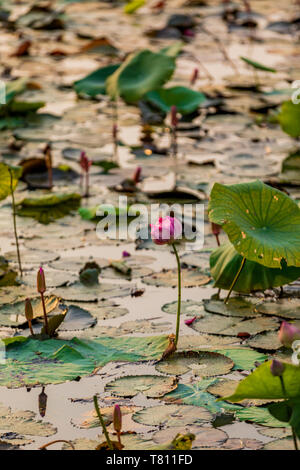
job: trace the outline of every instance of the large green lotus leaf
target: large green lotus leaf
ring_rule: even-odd
[[[282,269],[278,268],[269,268],[253,261],[247,260],[245,267],[242,271],[233,289],[234,291],[244,293],[249,293],[256,290],[262,290],[287,284],[299,278],[300,276],[300,267],[288,266],[282,261]],[[241,265],[242,261],[242,256],[235,250],[234,246],[229,243],[221,246],[212,253],[210,259],[210,272],[215,281],[215,287],[223,289],[229,290],[233,280]]]
[[[85,376],[90,375],[96,367],[100,367],[112,361],[129,362],[156,360],[160,358],[168,343],[167,336],[158,336],[154,337],[125,337],[119,338],[103,337],[88,341],[82,341],[76,338],[69,341],[54,339],[49,339],[42,341],[36,339],[19,337],[5,340],[6,348],[6,362],[0,367],[0,384],[12,388],[18,388],[24,386],[30,386],[53,383],[59,383]]]
[[[17,167],[9,166],[7,164],[0,162],[0,201],[4,199],[9,195],[11,194],[11,178],[9,169],[10,171],[11,169],[12,179],[12,188],[14,191],[18,183],[18,181],[22,174],[22,169],[21,167]]]
[[[25,198],[18,204],[17,211],[17,215],[25,217],[31,217],[43,224],[48,224],[55,220],[63,217],[71,212],[78,210],[81,200],[81,196],[75,192],[70,194],[54,194],[33,198]]]
[[[212,384],[208,386],[207,391],[208,392],[218,397],[222,397],[234,393],[238,383],[238,381],[233,379],[222,378],[218,380],[215,380]],[[242,400],[239,404],[245,406],[261,406],[273,400],[253,399]],[[222,404],[224,401],[219,402]]]
[[[36,416],[34,412],[30,411],[13,411],[9,408],[4,405],[0,404],[0,427],[1,431],[7,431],[18,434],[32,436],[38,436],[45,437],[50,436],[56,433],[58,431],[50,423],[44,422],[40,420],[36,420]]]
[[[254,335],[261,332],[273,330],[278,328],[279,324],[277,319],[269,317],[260,317],[244,320],[240,318],[222,316],[204,312],[200,319],[196,319],[190,327],[201,333],[216,334],[221,335],[236,336],[240,333],[247,333],[251,335]]]
[[[257,301],[250,298],[240,297],[232,297],[225,305],[224,300],[210,299],[204,299],[204,307],[207,312],[209,312],[227,316],[246,318],[254,318],[260,315],[255,311],[256,307]]]
[[[160,405],[152,407],[149,407],[137,412],[133,416],[133,420],[139,423],[152,426],[158,425],[163,426],[173,427],[196,424],[200,424],[211,420],[211,413],[204,408],[190,405],[183,405],[171,404],[169,405]]]
[[[300,210],[297,204],[287,195],[257,180],[258,181],[225,186],[215,182],[210,196],[209,215],[211,221],[222,226],[237,251],[248,260],[257,262],[271,268],[280,268],[282,259],[286,260],[286,265],[300,267]]]
[[[178,274],[176,268],[171,270],[164,270],[158,273],[155,273],[149,276],[144,277],[142,280],[145,284],[150,285],[166,287],[176,287],[178,282]],[[181,273],[182,275],[182,287],[195,287],[204,285],[208,283],[211,279],[209,276],[202,273],[197,269],[190,268],[188,269],[182,269]]]
[[[256,363],[261,363],[268,359],[268,356],[248,348],[233,348],[229,349],[219,349],[214,351],[224,355],[228,357],[235,363],[234,370],[238,369],[239,370],[251,370],[258,364]]]
[[[291,183],[295,184],[299,184],[300,182],[300,151],[296,150],[295,152],[291,153],[288,157],[283,160],[280,178],[285,181]]]
[[[297,298],[293,299],[287,298],[278,299],[276,302],[267,301],[260,304],[257,307],[258,312],[267,315],[272,315],[288,319],[300,320],[300,299]]]
[[[19,301],[15,303],[6,304],[1,307],[0,314],[0,326],[10,326],[14,327],[21,326],[27,323],[25,315],[24,306],[24,301]],[[38,297],[31,300],[32,305],[33,309],[33,318],[43,317],[43,310],[42,303],[40,297]],[[46,296],[45,299],[45,305],[47,314],[50,314],[57,306],[60,300],[55,296]]]
[[[160,362],[156,365],[156,369],[160,372],[175,375],[181,375],[190,371],[199,376],[208,377],[226,374],[230,372],[234,364],[232,360],[225,356],[219,353],[202,351],[200,352],[194,352],[178,352],[172,355],[171,357]]]
[[[150,103],[166,113],[170,112],[172,106],[176,106],[178,112],[182,114],[186,114],[191,113],[197,109],[200,104],[204,102],[206,98],[204,94],[190,89],[185,87],[179,86],[166,89],[162,88],[148,92],[145,97]]]
[[[150,398],[156,398],[164,396],[167,393],[173,390],[177,387],[177,380],[173,377],[168,377],[153,375],[143,375],[139,376],[127,376],[119,378],[114,381],[110,382],[105,386],[105,390],[115,396],[126,397],[132,397],[140,393],[141,393]]]
[[[111,75],[118,69],[121,64],[115,64],[99,68],[82,79],[75,82],[74,84],[74,88],[77,94],[82,94],[87,95],[91,97],[94,97],[100,94],[105,94],[106,90],[105,83],[107,78]]]
[[[269,412],[267,408],[253,406],[248,408],[243,408],[236,411],[236,416],[239,420],[254,423],[259,424],[263,426],[276,427],[286,427],[286,423],[281,422],[272,416]]]
[[[216,402],[215,397],[206,391],[209,386],[216,382],[216,379],[204,379],[199,382],[194,383],[190,384],[179,384],[177,388],[173,392],[169,393],[164,396],[164,400],[172,402],[179,404],[184,404],[204,407],[212,413],[220,413],[224,410],[234,410],[240,407],[229,404],[225,402]]]
[[[276,73],[276,70],[273,68],[268,67],[258,62],[252,60],[245,57],[241,57],[242,60],[249,65],[256,69],[263,71],[274,73]]]
[[[113,100],[120,96],[128,103],[134,103],[138,101],[148,92],[158,88],[164,84],[173,74],[175,67],[175,59],[164,54],[160,53],[154,53],[149,50],[143,50],[137,53],[130,54],[122,64],[106,81],[106,90]]]
[[[252,398],[267,399],[300,398],[300,368],[291,364],[285,363],[285,368],[282,375],[284,382],[286,391],[286,395],[284,398],[280,378],[273,376],[270,369],[271,361],[268,361],[261,365],[253,372],[239,383],[234,394],[222,398],[225,400],[236,402],[246,399]]]
[[[292,137],[296,138],[300,136],[300,104],[295,104],[291,101],[287,101],[282,104],[279,115],[277,117],[283,131]]]

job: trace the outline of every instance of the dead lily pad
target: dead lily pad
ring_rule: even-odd
[[[168,377],[153,375],[143,375],[139,376],[128,376],[117,379],[109,383],[105,386],[105,390],[115,396],[126,397],[132,397],[142,392],[147,398],[156,398],[161,397],[173,390],[177,387],[177,380],[173,377]]]
[[[258,312],[262,314],[268,315],[272,315],[288,319],[300,320],[300,299],[296,298],[297,299],[282,298],[284,299],[279,299],[275,302],[264,302],[260,304],[257,308]]]
[[[201,424],[210,420],[212,416],[207,410],[201,407],[189,405],[179,405],[175,404],[167,405],[166,404],[146,408],[133,414],[133,420],[138,423],[153,426],[157,425],[160,426],[174,427],[197,424]]]
[[[207,312],[228,316],[237,317],[250,318],[254,318],[260,316],[255,310],[255,303],[252,301],[242,297],[232,297],[226,305],[223,300],[216,300],[214,299],[204,300],[204,307]]]
[[[178,282],[178,278],[177,269],[171,270],[164,270],[159,273],[156,273],[150,276],[144,277],[142,280],[145,284],[164,287],[170,287],[175,288]],[[205,285],[210,282],[211,278],[209,276],[202,273],[197,269],[182,269],[182,287],[186,288],[191,287],[197,287]]]
[[[0,314],[0,325],[5,326],[16,327],[21,326],[27,323],[24,310],[24,301],[20,301],[15,303],[10,304],[6,304],[2,306]],[[43,310],[42,303],[39,297],[32,299],[33,314],[35,319],[36,318],[43,316]],[[45,298],[46,312],[49,314],[58,306],[59,300],[56,296],[49,296]]]
[[[236,336],[240,333],[243,332],[253,335],[264,331],[275,330],[279,325],[278,321],[274,318],[262,317],[258,317],[253,319],[243,320],[239,318],[221,316],[215,314],[207,313],[200,319],[196,319],[191,326],[194,330],[202,333],[217,334],[221,335]]]
[[[190,371],[195,375],[206,377],[209,377],[226,374],[233,368],[234,364],[231,359],[218,353],[205,351],[197,352],[188,351],[190,352],[177,352],[169,358],[160,362],[156,365],[156,369],[160,372],[175,375],[182,375]]]
[[[181,301],[181,313],[182,315],[187,314],[196,315],[200,312],[198,311],[203,309],[203,304],[204,303],[191,300]],[[163,311],[170,314],[177,314],[177,301],[173,301],[175,302],[168,303],[162,306],[162,311]]]

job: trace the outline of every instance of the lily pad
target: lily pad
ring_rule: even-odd
[[[76,301],[87,302],[94,301],[116,297],[121,297],[125,296],[130,295],[130,287],[122,285],[118,285],[110,283],[100,283],[99,285],[88,287],[79,282],[75,283],[68,287],[55,289],[55,294],[60,297],[64,300],[69,301]]]
[[[22,168],[20,167],[16,167],[8,166],[7,164],[0,162],[0,201],[4,199],[9,195],[11,194],[11,178],[9,169],[10,171],[11,169],[12,179],[12,188],[14,191],[18,183],[18,181],[22,174]]]
[[[87,95],[93,98],[100,94],[106,94],[106,79],[111,75],[118,69],[121,64],[115,64],[99,68],[82,79],[75,82],[74,84],[74,88],[77,94],[82,95]]]
[[[284,299],[279,299],[275,302],[264,302],[260,304],[257,308],[258,312],[267,315],[272,315],[288,319],[300,320],[300,299],[296,299],[282,298]]]
[[[279,322],[275,318],[267,317],[257,317],[253,319],[243,320],[237,317],[228,317],[207,313],[200,319],[196,319],[190,327],[201,333],[217,334],[221,335],[236,336],[240,333],[247,333],[251,335],[255,335],[262,332],[277,329],[279,326]]]
[[[191,113],[197,109],[199,105],[206,101],[206,96],[202,93],[195,91],[185,87],[179,86],[166,89],[162,88],[152,91],[148,92],[145,97],[150,103],[166,113],[170,112],[172,106],[176,106],[177,111],[182,114]]]
[[[175,375],[182,375],[188,372],[193,372],[193,374],[205,377],[209,377],[226,374],[233,368],[234,364],[232,360],[219,353],[202,351],[200,352],[182,352],[176,353],[169,358],[157,363],[156,368],[159,372]]]
[[[248,346],[255,348],[268,351],[273,351],[278,349],[282,347],[282,345],[278,337],[278,332],[273,331],[269,331],[264,333],[258,334],[252,338],[250,338],[246,341]]]
[[[129,103],[133,103],[139,100],[148,92],[158,88],[164,84],[171,76],[175,68],[175,62],[174,58],[160,53],[154,53],[149,50],[143,50],[139,52],[130,54],[121,65],[106,81],[106,90],[113,100],[119,96]]]
[[[244,421],[259,424],[263,426],[276,427],[286,427],[286,424],[274,418],[269,412],[267,408],[253,406],[248,408],[244,408],[236,411],[236,416],[240,421]]]
[[[177,387],[177,380],[173,377],[168,377],[153,375],[143,375],[139,376],[126,376],[109,383],[105,386],[105,390],[115,396],[126,397],[132,397],[142,392],[147,398],[156,398],[164,396],[167,393],[173,390]]]
[[[208,411],[201,407],[184,405],[169,404],[171,405],[160,405],[152,407],[149,407],[137,412],[133,416],[133,420],[139,423],[152,426],[158,425],[161,426],[175,427],[195,424],[200,424],[208,421],[211,419],[211,415]]]
[[[168,287],[176,287],[178,282],[178,278],[177,269],[171,270],[163,270],[162,272],[153,274],[154,275],[144,277],[142,280],[145,284],[157,286]],[[208,276],[202,273],[197,269],[182,269],[182,287],[195,287],[205,285],[212,279]]]
[[[269,268],[253,261],[247,260],[245,268],[242,270],[233,290],[237,292],[248,293],[257,290],[263,290],[287,284],[299,278],[300,276],[300,268],[292,266],[286,266],[283,260],[281,268]],[[210,272],[215,281],[215,287],[223,289],[229,290],[233,280],[241,265],[243,257],[235,249],[233,245],[229,244],[225,244],[220,247],[211,254],[210,261]]]
[[[181,314],[184,315],[184,314],[197,315],[203,308],[203,303],[201,302],[193,301],[191,300],[181,301]],[[177,301],[173,301],[175,302],[168,303],[162,306],[162,311],[163,311],[170,314],[177,314]]]
[[[97,428],[101,426],[97,415],[95,409],[94,409],[86,413],[85,413],[83,417],[80,417],[80,421],[78,424],[72,420],[72,423],[76,426],[83,429],[88,429]],[[114,406],[107,406],[101,408],[101,413],[103,417],[104,421],[107,426],[111,424],[113,421]],[[134,413],[140,409],[139,407],[122,405],[121,407],[122,415],[123,416]]]
[[[256,367],[260,363],[265,361],[269,358],[265,354],[259,353],[251,349],[247,348],[234,348],[230,349],[220,349],[215,351],[228,357],[235,363],[234,370],[245,370],[249,371]]]
[[[286,437],[282,439],[279,439],[269,442],[264,445],[263,450],[267,450],[276,451],[280,450],[281,451],[290,451],[295,450],[293,439],[292,437]]]
[[[212,446],[216,447],[220,445],[225,442],[228,438],[227,434],[223,430],[205,427],[197,426],[181,426],[176,428],[176,430],[169,428],[157,431],[153,436],[153,440],[155,443],[164,445],[171,441],[174,437],[175,432],[185,435],[183,434],[191,433],[197,436],[193,442],[192,450],[197,447],[204,448]]]
[[[1,431],[8,431],[26,435],[27,436],[38,436],[45,437],[50,436],[56,433],[58,431],[50,423],[44,422],[40,420],[36,420],[36,416],[34,412],[28,411],[13,411],[5,406],[1,404],[0,407],[0,427]]]
[[[82,308],[75,305],[68,305],[67,308],[68,310],[66,314],[65,318],[63,322],[59,327],[59,331],[81,330],[93,327],[96,323],[96,319],[86,310]]]
[[[204,300],[204,309],[208,312],[234,317],[250,318],[254,318],[260,316],[256,311],[256,305],[257,301],[255,302],[252,300],[242,297],[234,297],[229,299],[228,303],[225,304],[223,300],[213,300],[215,299]]]
[[[211,221],[222,226],[237,251],[248,260],[256,262],[271,268],[280,268],[282,258],[286,261],[287,266],[295,266],[300,267],[299,253],[300,249],[300,209],[295,201],[279,190],[270,187],[259,181],[244,183],[227,186],[215,183],[210,196],[209,216]]]
[[[24,217],[31,217],[35,219],[39,222],[46,225],[55,220],[63,217],[79,208],[81,197],[79,194],[73,193],[71,194],[52,194],[47,196],[43,196],[35,198],[25,198],[18,204],[17,211],[17,215]]]
[[[1,326],[5,326],[18,327],[23,325],[27,323],[25,315],[25,308],[24,301],[19,301],[19,302],[8,304],[6,304],[1,307],[0,318],[0,322]],[[33,315],[34,318],[43,317],[43,310],[42,303],[40,297],[32,299]],[[46,296],[45,299],[46,312],[49,314],[58,306],[59,300],[56,296]]]
[[[208,392],[218,397],[228,396],[234,393],[238,383],[238,381],[232,379],[222,378],[215,381],[215,382],[208,386],[207,391]],[[260,406],[270,402],[272,400],[254,399],[246,399],[239,402],[239,404],[247,407],[254,406]],[[222,405],[222,401],[219,403]]]

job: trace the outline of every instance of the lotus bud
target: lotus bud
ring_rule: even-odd
[[[197,317],[196,316],[190,319],[188,319],[184,321],[185,325],[190,326],[193,324]]]
[[[115,405],[114,407],[113,418],[113,422],[114,428],[117,433],[119,433],[121,432],[122,424],[122,415],[121,410],[119,405]]]
[[[28,322],[31,322],[33,318],[33,310],[31,302],[29,298],[26,298],[25,303],[25,316]]]
[[[171,123],[172,127],[177,127],[178,123],[177,112],[177,107],[174,105],[172,105],[171,108]]]
[[[190,84],[193,85],[194,85],[197,80],[199,75],[199,71],[198,68],[195,68],[191,77]]]
[[[278,376],[276,377],[282,376],[283,373],[285,368],[285,365],[281,362],[279,360],[273,359],[270,368],[271,372],[273,376]]]
[[[133,176],[133,180],[136,184],[140,182],[141,180],[141,175],[142,169],[139,165],[139,167],[137,167],[135,171]]]
[[[81,152],[80,161],[80,165],[84,172],[87,173],[88,173],[90,167],[92,163],[92,161],[88,159],[85,152]]]
[[[118,132],[118,128],[117,124],[113,124],[112,133],[113,135],[113,139],[116,140],[117,138]]]
[[[282,344],[286,347],[290,348],[295,340],[300,340],[300,329],[295,326],[284,321],[281,325],[279,333],[279,339]]]
[[[42,294],[45,293],[46,289],[46,285],[44,271],[42,267],[41,266],[37,274],[37,288],[38,292]]]

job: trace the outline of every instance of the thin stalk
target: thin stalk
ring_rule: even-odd
[[[115,162],[118,162],[118,98],[117,96],[114,103],[113,101],[113,129],[112,127],[113,143],[114,147],[113,154],[113,158]]]
[[[230,287],[230,289],[226,298],[224,302],[226,304],[228,303],[230,296],[235,285],[238,279],[245,264],[246,259],[247,258],[243,257],[240,268],[239,269]]]
[[[297,437],[294,429],[292,426],[292,431],[293,439],[295,450],[299,450],[298,448]]]
[[[121,446],[122,446],[121,439],[121,432],[117,432],[117,435],[118,441],[120,445]]]
[[[32,324],[31,320],[28,320],[28,324],[30,331],[30,332],[33,337],[34,334],[32,326]]]
[[[62,442],[69,444],[73,451],[74,449],[75,451],[75,448],[72,442],[67,440],[61,439],[57,440],[55,440],[45,444],[40,447],[39,446],[39,450],[43,450],[47,448],[49,446],[53,444],[59,443]]]
[[[85,197],[89,197],[89,170],[87,170],[86,173],[85,180],[86,184]]]
[[[104,422],[103,418],[100,411],[98,403],[97,397],[96,395],[93,397],[95,409],[104,433],[108,446],[110,450],[113,450],[113,446],[108,434],[107,429]]]
[[[10,187],[12,199],[13,213],[13,219],[14,233],[16,245],[19,269],[21,277],[23,276],[23,272],[22,267],[20,254],[18,237],[17,233],[16,218],[16,213],[15,202],[13,184],[13,176],[12,171],[9,167],[10,179]]]
[[[45,302],[44,295],[41,291],[41,297],[43,309],[44,318],[45,326],[45,330],[47,335],[49,335],[48,322],[47,316]]]
[[[181,304],[181,268],[179,256],[176,248],[175,244],[172,244],[173,249],[176,257],[178,272],[178,294],[177,313],[176,327],[175,342],[174,341],[176,348],[177,346],[179,335],[180,322]]]
[[[299,450],[298,448],[297,437],[294,429],[292,425],[291,427],[293,439],[295,450]],[[284,397],[287,398],[286,388],[285,387],[284,380],[282,376],[279,376]]]

